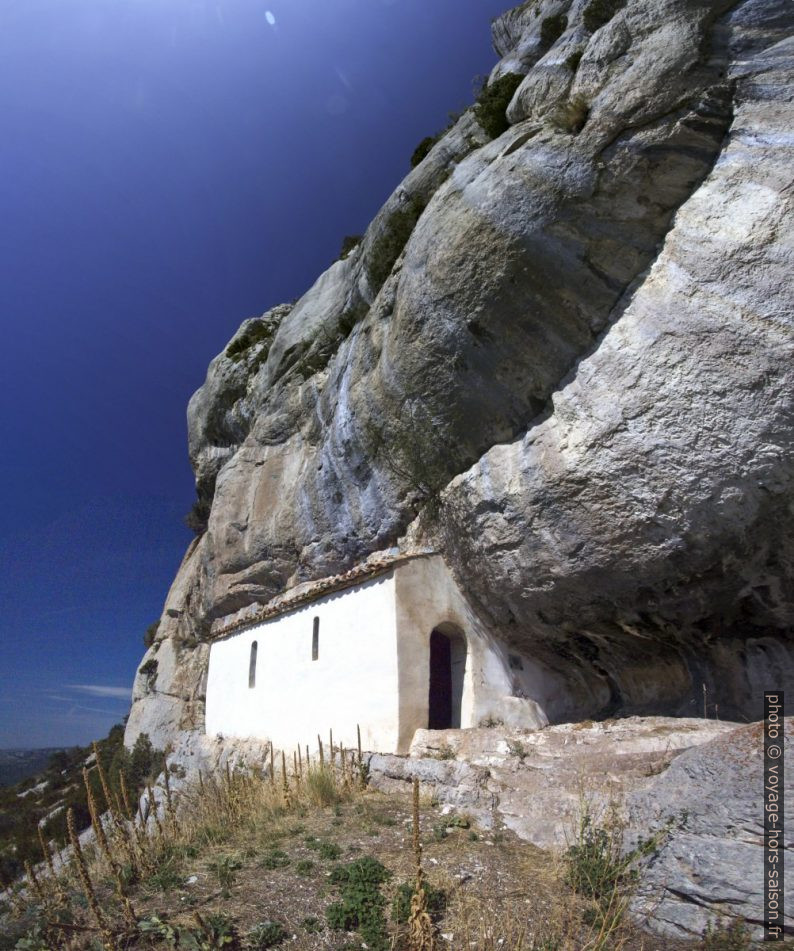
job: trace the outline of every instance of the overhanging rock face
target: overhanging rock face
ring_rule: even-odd
[[[162,745],[186,729],[203,730],[208,635],[215,620],[269,599],[298,583],[337,574],[401,539],[439,547],[487,635],[536,663],[549,690],[541,705],[552,721],[641,713],[693,714],[703,707],[724,717],[758,717],[762,686],[791,687],[794,616],[794,508],[792,501],[794,330],[790,301],[792,258],[792,7],[786,0],[745,0],[736,4],[674,0],[629,0],[607,23],[595,23],[584,4],[553,1],[509,13],[493,26],[501,61],[492,75],[515,71],[526,75],[507,111],[509,130],[491,142],[469,111],[392,194],[355,251],[329,269],[299,301],[246,323],[211,367],[189,410],[190,448],[201,498],[210,511],[207,530],[188,552],[169,596],[156,641],[136,682],[127,740],[146,730]],[[558,12],[568,16],[562,34],[550,45],[542,22]]]

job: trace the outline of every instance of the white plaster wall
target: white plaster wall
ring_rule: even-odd
[[[316,737],[319,732],[327,744],[328,731],[333,728],[334,738],[353,748],[356,743],[356,724],[360,724],[365,749],[394,753],[398,744],[398,659],[395,602],[394,571],[356,587],[329,595],[286,614],[211,644],[206,699],[206,734],[270,739],[277,748],[292,749],[297,743],[316,749]],[[251,642],[258,642],[256,687],[247,687]],[[320,617],[318,661],[312,661],[313,617]]]
[[[470,607],[440,554],[416,559],[397,566],[395,571],[400,690],[400,716],[398,752],[408,752],[416,729],[425,729],[428,723],[429,659],[429,641],[432,630],[450,623],[465,635],[467,650],[461,709],[461,728],[474,727],[493,720],[517,727],[538,728],[547,724],[548,720],[541,706],[521,688],[523,682],[543,682],[543,674],[528,657],[521,657],[522,670],[519,677],[510,669],[507,648],[490,635]]]

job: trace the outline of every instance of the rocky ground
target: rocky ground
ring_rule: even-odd
[[[388,931],[402,948],[405,933],[392,908],[400,884],[414,881],[411,793],[368,792],[351,795],[328,807],[298,806],[285,813],[245,823],[221,816],[159,850],[156,868],[128,891],[143,935],[119,938],[119,948],[174,947],[170,934],[182,933],[178,947],[193,947],[187,932],[196,932],[195,912],[228,935],[251,935],[259,924],[276,923],[284,930],[278,945],[302,951],[357,949],[366,947],[357,933],[330,929],[325,912],[340,896],[330,877],[334,869],[365,857],[375,857],[390,873],[383,887]],[[593,903],[570,888],[566,866],[559,855],[524,842],[508,830],[483,829],[463,810],[454,809],[425,794],[420,802],[420,827],[427,884],[445,895],[445,907],[434,913],[440,947],[482,950],[549,948],[571,950],[621,948],[627,951],[682,951],[694,944],[647,935],[626,917],[615,927],[614,942],[599,943],[600,926],[591,921]],[[99,861],[91,871],[100,902],[109,916],[115,903],[106,869]],[[5,940],[0,938],[0,947],[12,948],[21,933],[30,933],[30,913],[21,920],[5,918]],[[70,921],[91,928],[94,924],[73,883],[68,885],[78,912]],[[91,936],[66,932],[61,948],[85,949]]]
[[[328,876],[336,866],[370,854],[391,872],[382,892],[390,904],[401,881],[409,881],[413,864],[411,800],[412,780],[420,780],[423,859],[430,883],[444,889],[450,901],[436,922],[448,945],[492,950],[525,947],[530,935],[558,942],[538,947],[567,951],[619,948],[653,951],[696,946],[710,922],[729,921],[748,929],[744,944],[709,945],[741,950],[760,932],[762,899],[762,724],[741,725],[701,719],[631,718],[621,720],[558,725],[535,731],[517,731],[498,726],[474,730],[419,731],[409,756],[363,755],[367,790],[348,774],[348,788],[319,803],[290,775],[290,804],[285,810],[277,756],[275,785],[268,780],[270,752],[266,744],[187,735],[169,755],[171,789],[182,815],[179,836],[161,838],[153,819],[147,824],[155,858],[130,893],[138,920],[190,928],[194,913],[225,915],[242,935],[264,919],[278,921],[296,949],[358,947],[326,925],[325,912],[338,890]],[[631,854],[631,877],[622,879],[620,927],[606,944],[595,941],[593,895],[574,887],[569,856],[585,841],[614,869]],[[170,830],[163,776],[154,789],[163,830]],[[785,896],[787,930],[794,936],[794,890],[789,883]],[[94,879],[112,904],[107,868],[100,862]],[[784,749],[791,763],[794,720],[786,720]],[[5,919],[11,935],[30,926],[30,913],[15,922]],[[80,837],[86,849],[97,846],[90,829]],[[254,799],[245,777],[261,775]],[[784,814],[788,827],[794,827],[791,803]]]

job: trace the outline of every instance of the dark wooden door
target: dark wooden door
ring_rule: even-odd
[[[452,725],[452,678],[451,645],[450,638],[435,630],[431,633],[430,642],[430,673],[428,729],[449,729]]]

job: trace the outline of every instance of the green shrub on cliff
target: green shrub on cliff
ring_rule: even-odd
[[[563,14],[558,14],[544,18],[541,24],[540,36],[542,45],[545,49],[551,47],[567,28],[567,16]]]
[[[427,136],[423,139],[419,143],[412,154],[410,162],[412,168],[417,167],[424,159],[439,140],[444,132],[431,136]]]
[[[393,212],[386,227],[373,244],[369,262],[369,279],[374,289],[380,289],[390,273],[397,259],[404,249],[425,206],[419,198],[413,197],[403,207]]]
[[[207,499],[200,498],[196,500],[188,513],[184,516],[184,524],[198,536],[202,535],[207,530],[211,504]]]
[[[520,74],[508,73],[488,84],[483,86],[479,93],[474,109],[475,115],[483,130],[492,138],[496,138],[508,129],[509,124],[506,114],[506,110],[517,89],[524,77]]]

